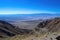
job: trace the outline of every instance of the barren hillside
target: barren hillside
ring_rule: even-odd
[[[33,28],[33,30],[30,30],[30,29],[22,29],[22,28],[19,28],[12,25],[7,22],[4,21],[0,21],[0,38],[2,38],[1,40],[3,39],[3,40],[6,39],[6,40],[22,40],[23,39],[23,40],[28,40],[29,39],[29,40],[46,40],[46,39],[48,40],[52,38],[53,40],[56,40],[55,38],[60,35],[60,18],[53,18],[53,19],[45,20],[41,22],[38,25],[37,24],[35,28]],[[5,38],[3,39],[3,38]]]

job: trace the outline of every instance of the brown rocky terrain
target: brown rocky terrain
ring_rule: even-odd
[[[18,39],[19,40],[19,38],[21,38],[21,37],[23,38],[24,37],[24,38],[27,37],[28,39],[25,39],[25,40],[28,40],[29,39],[30,40],[30,39],[33,40],[33,39],[30,38],[34,38],[34,37],[37,38],[38,37],[39,40],[40,40],[40,37],[45,37],[46,36],[47,37],[47,35],[49,36],[50,35],[51,37],[55,38],[55,37],[53,37],[53,35],[52,34],[54,34],[55,35],[55,33],[56,33],[60,35],[60,18],[53,18],[53,19],[48,19],[48,20],[41,21],[38,25],[36,25],[36,27],[33,30],[30,30],[30,29],[23,29],[13,26],[13,25],[7,22],[3,21],[0,20],[0,38],[7,38],[7,37],[11,37],[11,38],[8,38],[9,40],[11,39],[11,40],[17,40]],[[23,37],[22,36],[17,36],[17,35],[25,35]],[[41,39],[41,40],[45,40],[45,39]],[[33,36],[31,36],[31,33]],[[49,40],[49,38],[46,39]],[[41,35],[43,35],[41,36]],[[16,39],[16,38],[18,38]],[[16,36],[15,35],[16,35]],[[28,36],[27,36],[28,35]],[[39,37],[38,36],[39,36]],[[12,38],[12,39],[11,38]],[[6,39],[7,40],[7,39]],[[37,40],[37,39],[36,39]]]
[[[47,37],[48,36],[48,38],[46,40],[50,40],[50,39],[48,39],[48,38],[51,38],[52,37],[53,40],[56,40],[57,35],[60,35],[60,18],[49,19],[49,20],[46,20],[41,22],[37,25],[37,27],[35,27],[35,30],[37,34],[40,34],[41,37],[41,35]],[[56,34],[56,35],[55,34]],[[49,35],[49,36],[48,35]],[[53,37],[54,36],[54,37]]]

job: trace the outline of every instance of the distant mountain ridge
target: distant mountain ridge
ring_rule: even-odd
[[[60,14],[55,14],[43,13],[37,13],[35,14],[10,14],[4,15],[0,15],[0,20],[4,20],[8,21],[15,20],[32,20],[33,18],[33,20],[46,19],[57,17],[60,17]]]

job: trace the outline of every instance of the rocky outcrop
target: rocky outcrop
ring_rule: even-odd
[[[59,36],[55,38],[58,40],[60,40],[60,36]]]

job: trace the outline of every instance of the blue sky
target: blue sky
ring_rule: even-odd
[[[60,13],[60,0],[0,0],[0,14],[27,14],[40,13],[53,13],[51,14],[56,13]]]

